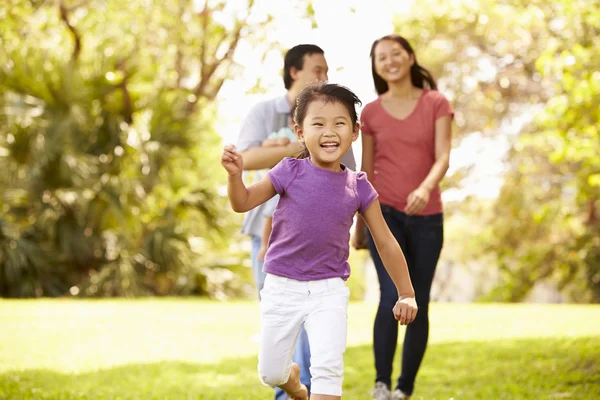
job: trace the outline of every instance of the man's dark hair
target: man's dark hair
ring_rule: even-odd
[[[293,47],[287,52],[284,58],[284,70],[283,77],[286,90],[289,90],[293,82],[290,71],[293,66],[298,70],[303,70],[304,58],[305,55],[320,54],[324,54],[324,51],[319,46],[311,44],[301,44]]]

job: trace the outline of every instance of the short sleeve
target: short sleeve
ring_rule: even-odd
[[[361,113],[360,118],[360,128],[362,133],[366,135],[370,136],[374,135],[369,125],[370,121],[369,120],[370,110],[369,103],[368,105],[364,107]]]
[[[253,147],[257,147],[261,145],[262,141],[267,138],[270,133],[265,131],[266,105],[265,103],[259,103],[250,109],[242,124],[237,143],[237,151],[241,152]]]
[[[267,175],[274,187],[276,191],[279,195],[283,195],[290,182],[294,179],[298,169],[298,164],[299,160],[292,158],[287,157],[282,160],[274,167],[267,173]]]
[[[378,198],[378,194],[370,182],[368,181],[366,173],[361,171],[356,174],[356,188],[359,204],[358,212],[362,214],[371,204],[374,200]]]
[[[437,95],[435,103],[435,119],[436,121],[443,116],[450,115],[451,119],[455,118],[454,117],[454,111],[451,105],[444,95],[438,92],[437,91]]]

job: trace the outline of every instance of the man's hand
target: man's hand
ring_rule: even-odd
[[[235,151],[235,146],[230,144],[225,146],[223,152],[221,160],[222,165],[226,169],[229,174],[233,176],[241,174],[243,169],[243,161],[241,156]]]
[[[394,306],[393,311],[395,318],[399,321],[401,325],[406,325],[410,323],[415,319],[418,309],[416,301],[414,297],[401,297]]]
[[[267,246],[264,246],[262,244],[257,254],[257,259],[260,261],[264,261],[267,250]]]
[[[357,228],[353,236],[352,241],[353,246],[356,250],[367,249],[366,235],[364,229],[359,229]]]
[[[281,146],[285,146],[289,144],[292,141],[287,137],[281,137],[283,138],[278,138],[276,141],[277,145]]]

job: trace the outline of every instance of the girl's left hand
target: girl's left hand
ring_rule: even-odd
[[[399,321],[401,325],[406,325],[412,322],[416,317],[418,309],[416,301],[414,297],[401,297],[396,303],[393,309],[394,317]]]
[[[430,194],[429,190],[423,187],[420,187],[415,190],[409,194],[407,201],[407,205],[404,210],[407,215],[414,215],[419,213],[426,207],[428,203],[430,198]]]

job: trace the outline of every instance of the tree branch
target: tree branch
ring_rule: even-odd
[[[90,1],[88,0],[83,0],[78,3],[75,4],[70,7],[67,8],[68,13],[69,12],[73,11],[78,8],[88,3]]]
[[[195,87],[194,93],[196,97],[200,97],[204,92],[210,79],[216,70],[221,64],[227,60],[232,58],[238,44],[241,36],[241,32],[242,28],[247,24],[245,19],[242,21],[238,21],[235,31],[231,40],[228,47],[227,51],[221,58],[217,59],[206,68],[204,73],[201,77],[199,84]]]
[[[596,223],[598,219],[596,207],[595,202],[596,204],[596,199],[591,199],[593,200],[589,200],[588,205],[587,215],[587,219],[586,223],[589,225],[592,225]]]
[[[254,5],[255,0],[248,0],[247,8],[248,12],[245,17],[237,20],[226,53],[221,57],[209,64],[206,59],[207,44],[206,40],[208,25],[209,10],[207,4],[200,14],[203,18],[203,33],[202,46],[200,54],[201,69],[200,70],[200,80],[192,92],[195,96],[194,101],[188,102],[184,113],[189,115],[194,111],[198,100],[201,97],[211,100],[215,98],[224,82],[225,78],[219,78],[210,91],[207,89],[210,80],[219,66],[228,61],[232,60],[236,49],[241,38],[242,31],[247,25],[247,20]],[[226,39],[226,34],[217,46],[217,50]]]
[[[216,96],[220,90],[223,84],[224,84],[225,78],[220,78],[210,91],[206,93],[205,97],[210,100],[214,100]],[[226,76],[228,75],[227,73]]]
[[[70,61],[71,64],[75,64],[79,57],[81,50],[81,41],[80,36],[78,32],[74,26],[69,22],[69,13],[74,7],[70,8],[70,9],[65,6],[62,0],[58,4],[60,18],[64,23],[71,34],[73,38],[74,42],[74,46]]]
[[[133,121],[133,108],[130,94],[127,87],[129,76],[125,70],[126,58],[117,64],[117,70],[123,71],[123,78],[121,82],[118,86],[122,90],[123,94],[124,120],[127,124],[131,124]]]
[[[205,71],[205,73],[196,87],[196,91],[194,94],[198,97],[203,93],[209,80],[218,68],[224,61],[232,58],[236,48],[240,40],[242,29],[246,24],[246,19],[242,22],[238,22],[238,26],[236,28],[226,53],[220,58],[211,63]]]
[[[205,74],[205,70],[207,62],[206,63],[207,41],[207,33],[209,21],[209,17],[210,11],[208,7],[208,1],[205,1],[204,9],[199,14],[201,19],[202,31],[202,35],[200,53],[200,74],[201,80]]]
[[[178,43],[175,58],[174,65],[174,69],[177,75],[176,81],[175,82],[175,86],[177,89],[181,88],[181,84],[183,77],[183,65],[182,38],[180,34],[177,34],[177,39]],[[183,20],[184,10],[185,12],[185,6],[183,0],[180,0],[179,4],[179,8],[178,19],[179,21]],[[177,31],[178,26],[174,27]]]
[[[126,69],[126,65],[127,61],[133,58],[135,54],[139,51],[139,47],[137,42],[130,53],[119,61],[117,63],[115,68],[123,73],[123,81],[117,86],[123,91],[124,113],[125,121],[129,124],[131,124],[133,120],[133,115],[134,109],[130,94],[127,87],[129,80],[134,73],[128,73]]]
[[[222,57],[207,65],[205,60],[202,65],[200,81],[193,90],[195,98],[194,102],[189,102],[186,109],[186,114],[192,113],[199,98],[204,97],[210,99],[214,99],[224,82],[224,78],[218,81],[210,92],[207,91],[208,83],[218,67],[225,62],[232,59],[240,39],[242,30],[246,25],[247,17],[242,20],[238,20],[232,37],[229,44],[227,52]],[[219,44],[217,48],[221,45]]]

